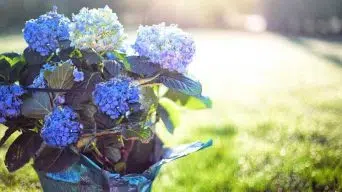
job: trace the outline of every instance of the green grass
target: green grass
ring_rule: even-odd
[[[199,53],[191,67],[192,73],[202,80],[205,92],[213,98],[214,106],[212,110],[191,112],[185,111],[182,117],[182,126],[176,129],[173,136],[161,129],[157,130],[168,146],[200,140],[204,141],[213,138],[215,144],[210,148],[176,161],[165,166],[154,184],[153,191],[309,191],[342,191],[342,67],[332,60],[327,59],[325,50],[334,50],[328,53],[333,55],[342,45],[307,39],[301,39],[307,44],[301,44],[290,39],[270,34],[254,34],[219,31],[194,31]],[[1,161],[0,166],[0,191],[35,191],[39,185],[36,176],[29,165],[13,174],[9,174]],[[15,37],[0,39],[0,44],[11,42],[11,46],[1,46],[0,51],[22,49],[24,44]],[[4,149],[0,149],[0,161],[4,158]]]

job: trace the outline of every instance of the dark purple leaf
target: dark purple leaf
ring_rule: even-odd
[[[34,168],[38,170],[38,171],[49,172],[60,172],[66,169],[75,163],[79,161],[80,157],[80,156],[72,151],[68,148],[57,148],[45,147],[39,154],[36,158],[34,162]]]
[[[150,77],[155,75],[162,70],[159,66],[160,65],[151,62],[146,58],[144,57],[134,56],[130,56],[126,58],[131,67],[131,72],[141,75],[145,76]]]
[[[34,155],[39,148],[42,142],[42,141],[41,137],[37,133],[29,131],[22,134],[15,140],[9,148],[6,154],[5,161],[6,166],[9,171],[12,172],[17,170],[29,162],[30,158]]]

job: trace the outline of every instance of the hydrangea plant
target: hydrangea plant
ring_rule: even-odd
[[[0,122],[8,128],[0,141],[0,147],[15,132],[21,133],[10,146],[6,155],[5,163],[9,171],[17,170],[33,158],[34,168],[40,172],[58,172],[65,171],[82,157],[89,159],[101,168],[114,173],[131,173],[143,168],[130,163],[135,162],[130,155],[135,142],[149,143],[155,136],[155,125],[161,122],[171,134],[178,125],[179,108],[202,109],[211,107],[210,99],[202,95],[201,83],[188,76],[187,67],[191,62],[195,53],[195,43],[190,34],[184,32],[175,25],[167,26],[163,24],[148,26],[140,26],[136,41],[132,46],[138,54],[122,52],[122,46],[126,36],[116,14],[107,6],[99,9],[81,9],[79,13],[72,16],[72,21],[62,15],[57,13],[56,9],[41,16],[37,19],[27,21],[23,33],[28,46],[22,54],[6,53],[0,55]],[[195,145],[196,149],[201,148]]]

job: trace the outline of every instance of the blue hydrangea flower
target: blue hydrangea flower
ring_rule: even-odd
[[[39,75],[35,78],[33,82],[29,87],[36,88],[45,88],[47,87],[46,82],[44,75],[45,72],[48,71],[52,72],[53,71],[56,69],[56,66],[52,65],[47,63],[48,64],[43,65],[42,69],[40,71]]]
[[[76,67],[73,71],[74,81],[76,82],[80,82],[84,80],[84,73],[82,71],[78,71],[78,70]]]
[[[70,20],[63,15],[57,13],[56,8],[54,10],[38,17],[38,19],[32,19],[26,22],[25,27],[23,30],[24,34],[24,38],[28,44],[30,48],[38,52],[43,56],[46,56],[55,51],[59,48],[59,41],[68,40],[70,36],[69,33],[69,28]]]
[[[41,136],[47,145],[54,147],[66,147],[77,142],[83,128],[82,124],[78,122],[78,116],[71,107],[66,106],[62,107],[57,107],[53,109],[52,113],[46,116],[45,119],[44,125],[41,132]]]
[[[138,103],[140,98],[139,97],[140,90],[132,81],[130,78],[124,77],[120,77],[118,78],[114,78],[106,82],[101,83],[97,84],[93,93],[93,99],[94,103],[98,106],[99,110],[107,115],[112,119],[115,119],[125,114],[130,111],[129,104]]]
[[[133,47],[138,54],[145,57],[149,58],[151,62],[159,64],[162,68],[167,69],[171,71],[176,71],[182,73],[186,72],[186,69],[189,63],[191,63],[195,53],[195,44],[193,38],[189,34],[184,32],[175,25],[165,26],[165,23],[160,23],[162,24],[150,26],[139,26],[138,33],[136,41]]]
[[[20,115],[20,109],[23,102],[20,96],[24,94],[25,91],[23,90],[21,86],[15,84],[13,85],[0,85],[0,123],[4,123],[6,122],[6,118],[12,118],[16,117]]]
[[[126,38],[122,24],[118,20],[117,15],[107,6],[104,8],[94,9],[82,8],[78,14],[72,16],[72,22],[69,27],[71,44],[72,45],[81,50],[86,49],[93,49],[98,52],[107,51],[111,51],[119,49]]]

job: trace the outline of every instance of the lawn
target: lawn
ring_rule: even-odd
[[[203,83],[205,94],[212,96],[214,103],[213,109],[204,111],[183,111],[182,126],[178,128],[172,136],[160,128],[158,132],[168,146],[200,140],[214,139],[213,147],[189,156],[167,165],[163,168],[154,185],[153,191],[310,191],[342,191],[342,69],[340,52],[342,45],[335,43],[312,39],[285,37],[267,33],[263,34],[254,34],[239,32],[217,31],[193,31],[197,44],[198,52],[190,70]],[[13,174],[9,174],[2,163],[5,149],[0,149],[0,191],[34,191],[39,189],[37,178],[29,165]],[[0,51],[22,50],[25,45],[19,36],[0,37]]]

